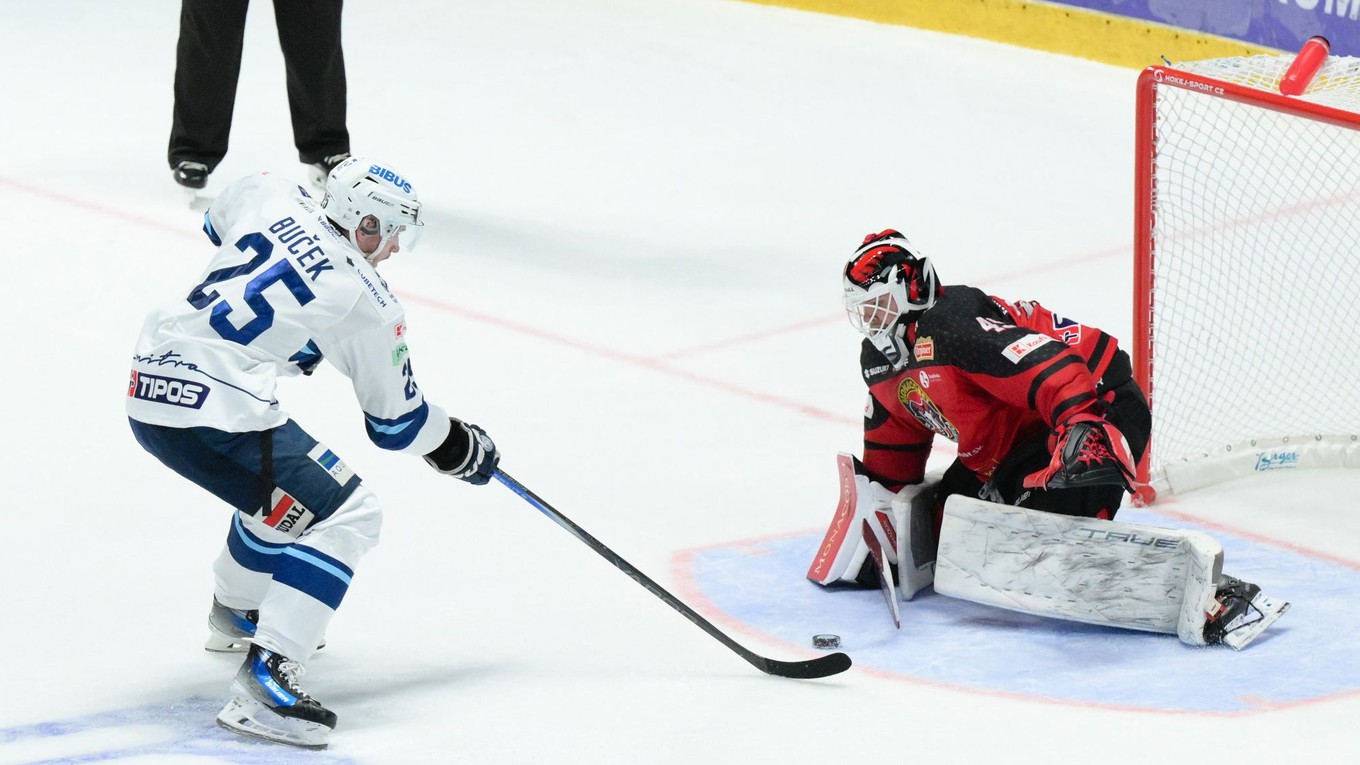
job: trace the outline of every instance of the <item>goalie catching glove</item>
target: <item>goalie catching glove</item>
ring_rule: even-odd
[[[485,485],[490,479],[498,466],[499,454],[493,440],[479,427],[450,417],[450,432],[439,447],[424,456],[424,460],[437,471],[475,485]]]
[[[1124,436],[1114,425],[1093,414],[1078,414],[1060,423],[1050,440],[1052,455],[1049,467],[1026,476],[1023,483],[1025,487],[1053,490],[1102,485],[1119,485],[1129,492],[1136,478],[1130,448]]]

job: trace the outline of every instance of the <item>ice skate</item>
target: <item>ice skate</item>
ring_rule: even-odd
[[[235,653],[248,651],[250,638],[254,636],[258,619],[258,610],[248,610],[232,609],[223,605],[214,597],[208,619],[210,634],[204,646],[206,651]]]
[[[174,180],[181,186],[193,190],[203,189],[206,185],[207,179],[210,171],[206,165],[202,163],[189,161],[181,161],[174,166],[173,174]]]
[[[308,165],[312,184],[317,190],[324,192],[327,178],[331,170],[345,160],[350,158],[350,153],[346,152],[339,154],[327,156],[318,162]]]
[[[250,648],[250,639],[254,636],[258,622],[258,611],[235,609],[224,606],[214,597],[208,619],[210,634],[204,646],[205,650],[212,652],[231,653],[242,653]],[[325,646],[324,638],[317,646],[318,651]]]
[[[1216,597],[1218,604],[1216,612],[1209,615],[1205,625],[1204,636],[1207,644],[1222,643],[1236,650],[1241,650],[1254,640],[1288,610],[1290,603],[1263,595],[1259,586],[1223,574],[1219,580]]]
[[[191,209],[201,211],[206,209],[211,204],[212,198],[203,193],[210,172],[207,166],[203,163],[188,161],[181,161],[173,168],[173,177],[176,183],[181,186],[185,194],[186,202]]]
[[[218,725],[240,734],[308,749],[321,749],[327,747],[330,732],[334,729],[337,718],[335,714],[304,692],[298,684],[304,672],[302,665],[258,646],[252,646],[232,685],[233,697],[217,716]]]

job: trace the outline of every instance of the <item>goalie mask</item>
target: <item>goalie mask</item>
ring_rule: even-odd
[[[396,239],[402,249],[414,249],[422,232],[421,204],[409,181],[382,163],[368,158],[353,157],[336,166],[328,176],[321,207],[327,217],[347,232],[348,239],[370,262]],[[365,247],[359,243],[363,241],[371,245],[376,236],[377,246]]]
[[[906,337],[906,327],[933,304],[943,292],[929,259],[917,255],[914,246],[899,232],[891,229],[867,236],[843,271],[843,300],[851,322],[896,368],[909,358]]]

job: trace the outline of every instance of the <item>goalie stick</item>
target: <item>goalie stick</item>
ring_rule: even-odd
[[[822,678],[843,672],[851,666],[851,659],[845,654],[840,652],[804,661],[781,661],[760,656],[741,645],[720,630],[706,619],[558,511],[514,478],[498,469],[493,476],[542,513],[583,542],[635,581],[762,672],[777,676],[804,679]]]

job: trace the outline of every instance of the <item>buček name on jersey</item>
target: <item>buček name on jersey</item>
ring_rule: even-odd
[[[306,234],[303,226],[290,217],[285,217],[270,225],[269,232],[277,236],[279,242],[287,246],[289,253],[295,255],[297,264],[307,273],[312,281],[316,281],[322,272],[334,268],[323,250],[310,235]],[[312,246],[299,254],[299,250],[308,245]]]

